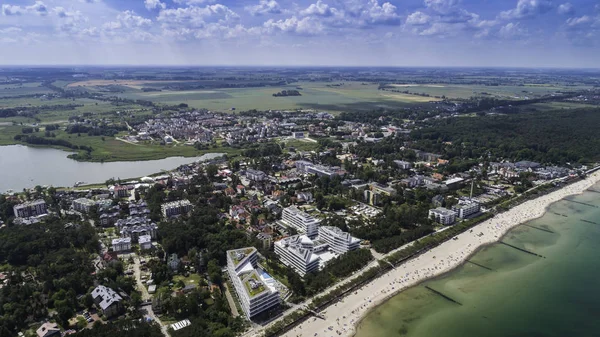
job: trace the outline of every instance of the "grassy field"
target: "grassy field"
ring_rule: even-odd
[[[69,83],[69,87],[83,87],[91,91],[98,91],[107,90],[102,85],[110,84],[117,86],[125,92],[115,94],[120,97],[132,99],[141,99],[170,105],[184,103],[196,108],[205,108],[215,111],[246,110],[254,109],[261,110],[282,110],[311,109],[326,110],[336,112],[347,110],[370,110],[378,108],[385,108],[406,107],[418,103],[433,101],[438,99],[377,90],[378,84],[352,82],[337,83],[321,82],[301,82],[288,85],[268,87],[245,88],[175,91],[168,90],[145,92],[139,88],[144,87],[157,87],[156,81],[107,81],[103,82],[91,81]],[[296,90],[298,87],[303,96],[283,97],[273,97],[274,93],[284,90]]]
[[[178,145],[140,144],[136,145],[120,141],[114,138],[108,137],[93,136],[69,134],[64,131],[53,131],[56,135],[55,139],[64,139],[75,145],[82,146],[90,146],[94,149],[91,153],[91,161],[132,161],[161,159],[173,156],[179,156],[188,157],[199,156],[206,153],[222,152],[232,156],[236,156],[240,154],[242,150],[225,147],[219,147],[208,150],[198,150],[193,146]],[[0,145],[8,145],[21,143],[14,140],[15,135],[21,134],[22,126],[6,126],[0,126]],[[39,132],[31,134],[40,137],[44,137],[43,127]],[[69,148],[57,147],[56,148],[67,151],[71,151]]]
[[[389,86],[393,86],[398,90],[403,91],[407,90],[412,93],[424,93],[433,96],[444,96],[448,98],[467,98],[475,96],[483,96],[507,99],[529,99],[561,91],[572,91],[590,88],[585,86],[575,87],[544,85],[504,86],[463,85],[453,85],[439,84],[423,85],[398,84]]]

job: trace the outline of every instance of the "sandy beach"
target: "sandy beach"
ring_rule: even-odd
[[[570,195],[579,194],[593,185],[600,181],[600,172],[595,172],[585,179],[543,196],[523,203],[480,224],[468,231],[459,235],[457,240],[450,240],[423,254],[400,265],[351,294],[345,297],[338,303],[330,306],[322,313],[327,319],[311,318],[283,335],[289,337],[328,336],[354,336],[356,326],[368,311],[404,289],[414,286],[425,280],[448,272],[461,264],[481,247],[497,241],[511,229],[518,225],[542,216],[549,205]]]

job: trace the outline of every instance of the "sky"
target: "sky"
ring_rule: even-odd
[[[600,68],[600,1],[593,0],[286,0],[0,0],[0,65],[225,65],[294,66],[437,66]]]

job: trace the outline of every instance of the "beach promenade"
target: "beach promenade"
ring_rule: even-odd
[[[460,234],[456,240],[449,240],[425,253],[400,265],[367,284],[358,290],[346,296],[339,302],[328,307],[325,311],[321,312],[325,319],[321,319],[312,317],[282,336],[290,337],[328,336],[352,336],[359,321],[368,311],[404,289],[416,285],[425,280],[446,273],[460,265],[480,247],[498,241],[511,229],[518,225],[542,216],[549,205],[571,195],[579,194],[593,185],[600,181],[600,172],[595,172],[585,179],[572,184],[543,196],[525,202],[511,209],[475,226],[470,230]]]

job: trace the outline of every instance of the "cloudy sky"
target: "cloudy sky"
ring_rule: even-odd
[[[209,65],[306,65],[467,66],[600,67],[600,1],[594,0],[435,0],[0,0],[0,64],[30,64]]]

